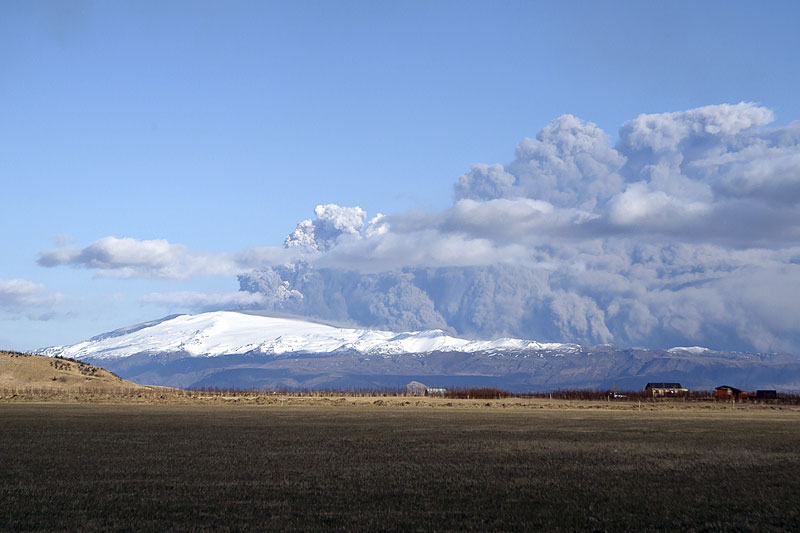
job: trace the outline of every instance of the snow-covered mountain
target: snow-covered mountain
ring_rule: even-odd
[[[177,352],[196,357],[207,357],[242,354],[261,354],[268,355],[333,353],[342,352],[379,355],[400,354],[421,354],[439,351],[452,351],[470,353],[482,351],[541,350],[576,351],[580,346],[509,338],[487,341],[473,341],[449,336],[440,330],[430,330],[400,333],[362,329],[341,328],[297,319],[271,317],[227,311],[221,311],[192,315],[179,315],[111,332],[74,345],[52,347],[40,350],[41,354],[74,358],[110,359],[127,357],[143,353],[170,353]]]
[[[495,386],[517,391],[596,387],[640,388],[648,381],[680,381],[693,388],[712,388],[723,383],[744,388],[774,388],[784,390],[800,390],[800,358],[784,354],[753,354],[716,351],[699,347],[678,347],[667,350],[623,349],[610,345],[583,347],[575,344],[545,343],[522,339],[470,340],[449,336],[439,329],[404,333],[337,327],[294,318],[281,318],[238,312],[213,312],[195,315],[177,315],[112,331],[70,346],[58,346],[37,350],[39,354],[72,358],[100,365],[127,379],[146,384],[192,387],[210,386],[244,388],[367,388],[400,387],[415,379],[432,386]]]

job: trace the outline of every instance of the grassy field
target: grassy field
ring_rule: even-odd
[[[659,530],[800,530],[800,414],[796,411],[741,410],[691,411],[632,411],[560,409],[425,409],[365,405],[351,408],[307,406],[48,404],[0,403],[0,530],[216,529],[348,530],[381,529],[452,530]]]

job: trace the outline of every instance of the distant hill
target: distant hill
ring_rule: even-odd
[[[800,391],[800,357],[792,354],[767,354],[720,351],[694,346],[658,350],[539,342],[522,339],[471,340],[452,337],[439,329],[403,333],[363,329],[341,328],[300,320],[230,312],[213,312],[194,315],[174,316],[114,331],[71,346],[56,346],[36,351],[45,355],[66,357],[101,365],[126,378],[143,384],[185,388],[257,389],[348,389],[401,388],[411,381],[419,381],[433,387],[496,387],[515,392],[540,391],[573,388],[619,389],[635,390],[652,381],[675,381],[689,388],[709,390],[724,383],[746,390],[773,389],[785,392]]]
[[[126,380],[100,367],[83,362],[24,353],[0,351],[0,388],[9,389],[39,389],[73,391],[90,390],[100,390],[107,392],[138,389],[146,390],[148,388]]]

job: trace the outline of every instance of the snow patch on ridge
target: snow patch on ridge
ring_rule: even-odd
[[[709,348],[697,346],[693,346],[689,347],[674,347],[666,350],[671,353],[682,352],[687,352],[695,355],[699,355],[711,351]]]

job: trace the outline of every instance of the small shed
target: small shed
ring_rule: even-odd
[[[650,393],[654,396],[676,396],[688,393],[688,389],[680,385],[682,384],[675,382],[649,382],[645,387],[645,391]]]
[[[745,391],[731,386],[723,385],[715,388],[715,398],[719,400],[732,400],[741,399]]]
[[[762,400],[765,399],[777,399],[777,390],[756,390],[756,399]]]

